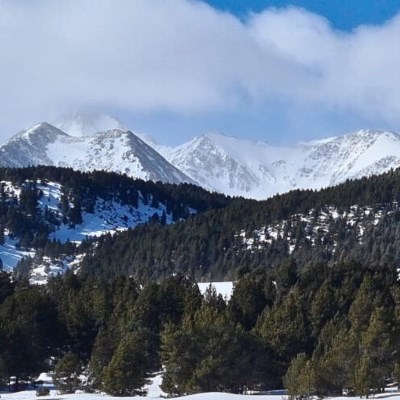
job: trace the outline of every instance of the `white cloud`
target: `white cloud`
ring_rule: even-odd
[[[271,104],[276,100],[294,109],[316,105],[372,117],[394,124],[400,124],[400,16],[381,26],[363,26],[350,33],[336,32],[324,18],[298,8],[268,9],[261,13],[251,15],[244,21],[195,0],[50,0],[0,1],[0,122],[0,129],[5,130],[20,124],[38,120],[69,107],[94,106],[121,108],[135,112],[169,111],[187,116],[216,110],[241,112],[256,105]]]

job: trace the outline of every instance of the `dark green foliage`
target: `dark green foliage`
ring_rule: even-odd
[[[240,323],[245,330],[251,330],[255,325],[259,317],[267,306],[269,307],[274,304],[276,297],[276,293],[275,286],[271,278],[267,278],[264,273],[256,273],[244,275],[235,285],[233,293],[229,303],[229,311],[234,321]]]
[[[150,352],[148,335],[152,335],[147,329],[139,329],[135,331],[126,333],[118,345],[110,362],[104,370],[104,390],[111,395],[120,396],[145,395],[146,393],[142,388],[148,381],[152,366]]]
[[[7,376],[16,376],[17,380],[31,376],[40,372],[47,368],[46,361],[55,348],[59,347],[59,325],[55,308],[46,294],[38,287],[25,286],[17,287],[13,294],[8,296],[0,306],[0,331],[2,339],[0,343],[0,363]]]
[[[297,191],[262,202],[214,196],[190,185],[176,186],[142,182],[103,173],[81,174],[70,170],[40,167],[36,169],[0,170],[0,179],[26,184],[22,205],[0,185],[0,224],[18,238],[20,246],[29,247],[36,243],[44,254],[72,254],[79,250],[87,254],[79,274],[71,273],[54,279],[44,288],[33,287],[23,281],[13,283],[7,274],[0,273],[0,380],[10,376],[31,377],[43,369],[50,369],[49,355],[60,359],[59,369],[73,371],[65,367],[84,365],[93,387],[117,395],[143,393],[143,385],[151,374],[165,366],[163,389],[172,395],[214,390],[234,392],[282,387],[284,381],[294,397],[339,395],[345,387],[361,395],[382,390],[386,381],[400,375],[400,288],[397,268],[400,261],[400,215],[395,202],[400,200],[400,180],[398,171],[320,191]],[[77,248],[72,244],[41,240],[54,226],[58,217],[48,210],[40,211],[34,206],[41,195],[35,185],[38,174],[62,184],[66,191],[60,206],[69,225],[78,224],[81,213],[93,210],[96,196],[129,202],[133,206],[142,203],[165,206],[165,213],[148,224],[114,236],[104,235],[96,245],[88,240]],[[214,280],[238,277],[231,300],[222,299],[211,286],[202,297],[193,279]],[[189,209],[196,208],[206,212],[169,226],[160,221],[172,215],[178,220],[188,217]],[[283,226],[276,238],[268,237],[268,228],[263,231],[266,240],[260,240],[260,229]],[[325,230],[318,231],[316,225],[322,215],[326,220]],[[329,215],[329,207],[335,207],[338,216]],[[345,214],[352,212],[352,222],[347,224]],[[307,222],[300,214],[310,216]]]
[[[66,168],[60,168],[39,166],[19,169],[0,168],[0,244],[4,244],[5,238],[4,232],[7,231],[8,237],[17,241],[17,246],[22,249],[36,249],[38,259],[46,255],[52,258],[64,257],[75,253],[77,249],[69,243],[62,244],[50,240],[50,235],[62,224],[66,224],[71,228],[75,228],[83,222],[83,213],[95,213],[97,201],[119,203],[125,206],[127,214],[136,213],[138,206],[151,205],[158,208],[153,216],[146,221],[151,225],[163,225],[188,218],[195,212],[203,212],[207,210],[224,208],[233,200],[221,194],[210,193],[196,186],[187,184],[177,185],[148,182],[132,179],[124,175],[99,171],[85,173]],[[50,206],[50,198],[44,195],[47,187],[55,182],[60,185],[61,195],[57,207]],[[28,277],[30,264],[26,261],[15,269],[18,277]],[[125,221],[128,221],[129,215],[125,215]],[[17,197],[16,191],[21,191]]]
[[[7,272],[0,271],[0,304],[9,296],[14,293],[15,283],[11,282],[11,278],[10,274],[6,273]]]
[[[80,376],[83,371],[83,365],[81,361],[75,353],[68,352],[58,361],[55,367],[55,371],[53,380],[59,392],[63,394],[68,393],[75,393],[76,390],[80,388],[81,384]]]
[[[277,292],[278,297],[285,294],[288,288],[295,282],[300,271],[309,265],[319,262],[332,264],[355,259],[364,264],[395,263],[400,261],[400,238],[398,200],[400,201],[400,170],[395,170],[377,177],[364,178],[319,191],[298,190],[263,201],[236,199],[222,209],[213,209],[172,225],[153,224],[139,227],[101,241],[97,251],[84,259],[83,271],[91,276],[103,276],[109,278],[121,274],[128,274],[145,280],[161,278],[181,271],[200,280],[233,280],[245,270],[265,269],[274,270],[283,265],[287,266],[276,279],[282,292]],[[279,235],[269,237],[268,230],[263,227],[275,228],[280,227]],[[320,228],[321,221],[325,221],[326,227]]]
[[[0,331],[0,380],[15,374],[19,379],[31,377],[51,367],[47,361],[50,355],[57,357],[56,378],[62,391],[73,391],[81,384],[76,379],[83,367],[89,372],[89,387],[117,395],[144,394],[143,386],[151,375],[165,365],[163,389],[172,396],[207,391],[225,391],[238,393],[248,389],[258,390],[280,388],[285,381],[293,397],[310,395],[339,395],[345,387],[362,394],[381,390],[389,377],[397,376],[399,368],[400,290],[396,268],[389,265],[365,265],[350,261],[332,265],[316,263],[299,270],[284,263],[274,271],[257,270],[250,272],[242,270],[241,279],[236,282],[232,298],[227,303],[211,285],[202,297],[193,281],[180,274],[158,282],[149,282],[141,288],[132,278],[121,277],[108,281],[70,273],[51,280],[47,287],[33,287],[25,282],[12,283],[6,273],[1,274]],[[296,274],[288,274],[292,267]]]
[[[119,334],[114,331],[111,326],[109,329],[105,328],[100,329],[96,337],[93,347],[89,366],[90,372],[90,382],[92,387],[96,389],[103,389],[104,374],[104,370],[110,362],[118,345]]]
[[[252,355],[248,349],[249,336],[229,319],[226,312],[218,309],[206,302],[201,309],[194,315],[194,319],[188,317],[178,326],[168,325],[162,336],[162,360],[165,367],[165,372],[163,384],[163,389],[169,393],[176,395],[188,393],[216,391],[227,391],[237,393],[242,392],[245,386],[250,380]]]

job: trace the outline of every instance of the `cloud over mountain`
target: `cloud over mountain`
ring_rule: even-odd
[[[0,130],[3,134],[21,127],[21,121],[26,124],[42,119],[69,107],[89,106],[135,113],[170,112],[176,115],[206,115],[214,111],[243,113],[253,108],[270,112],[286,112],[295,120],[301,119],[303,112],[355,114],[372,124],[391,124],[395,129],[400,122],[400,81],[397,76],[400,57],[400,15],[380,26],[362,26],[351,32],[335,31],[326,19],[300,8],[267,9],[260,13],[250,14],[243,21],[230,14],[218,11],[200,1],[178,0],[104,0],[94,3],[90,0],[72,1],[0,1],[0,46],[2,53],[0,64],[0,85],[3,95],[0,101],[2,112]]]

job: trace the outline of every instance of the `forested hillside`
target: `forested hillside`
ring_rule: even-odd
[[[64,168],[46,167],[33,167],[20,169],[0,168],[0,258],[4,269],[14,268],[20,259],[16,273],[28,276],[33,262],[36,266],[37,278],[46,279],[46,275],[59,273],[67,268],[88,250],[93,244],[86,247],[82,242],[89,241],[106,233],[113,233],[142,224],[156,224],[163,225],[187,218],[196,213],[210,209],[224,207],[230,203],[231,199],[219,194],[212,194],[198,187],[187,184],[180,185],[155,183],[132,179],[122,175],[97,171],[92,173],[83,173]]]
[[[111,277],[124,274],[153,279],[179,272],[191,275],[198,280],[233,280],[239,270],[261,268],[272,269],[288,259],[293,260],[303,267],[312,262],[322,261],[329,264],[354,258],[366,263],[385,262],[398,263],[400,259],[400,229],[398,223],[400,219],[400,171],[396,170],[379,176],[352,181],[319,191],[295,191],[261,202],[239,199],[223,209],[210,211],[170,226],[151,225],[141,226],[114,236],[107,235],[102,237],[96,251],[84,258],[81,270],[91,276]]]
[[[261,202],[229,198],[209,193],[190,185],[177,186],[147,183],[101,172],[84,174],[65,169],[39,167],[19,170],[0,170],[3,235],[4,245],[14,239],[16,248],[35,252],[34,257],[22,259],[13,277],[6,272],[0,273],[0,379],[5,386],[10,376],[28,380],[44,370],[55,370],[55,379],[61,391],[100,390],[116,395],[140,394],[148,378],[164,366],[162,390],[172,395],[211,391],[238,392],[279,388],[285,385],[291,394],[303,396],[309,393],[321,396],[341,394],[344,387],[362,395],[381,390],[385,384],[400,379],[400,293],[399,278],[400,208],[400,171],[392,171],[384,175],[351,182],[320,191],[296,191]],[[32,285],[23,278],[31,276],[31,268],[46,260],[68,260],[73,269],[51,279],[44,286]],[[109,224],[104,235],[83,240],[78,244],[60,238],[86,226],[89,214],[118,220],[116,225]],[[228,302],[210,288],[202,297],[195,280],[235,279],[234,292]],[[131,221],[140,209],[144,217],[121,232],[121,220]],[[123,208],[125,217],[115,213]]]
[[[134,180],[124,176],[102,172],[82,173],[67,169],[51,167],[35,167],[22,169],[0,169],[0,252],[4,267],[14,267],[20,258],[15,274],[41,281],[72,267],[92,277],[112,278],[122,275],[134,276],[141,281],[156,280],[180,271],[198,280],[234,280],[239,271],[260,268],[273,269],[286,260],[292,260],[301,266],[320,261],[329,263],[357,259],[365,263],[400,262],[400,229],[397,224],[400,219],[400,174],[398,170],[378,176],[352,181],[319,191],[295,191],[260,202],[236,198],[232,199],[188,184],[172,185]]]

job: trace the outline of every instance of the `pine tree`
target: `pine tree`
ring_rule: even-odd
[[[366,354],[358,360],[354,367],[351,384],[354,389],[356,395],[369,397],[371,393],[371,389],[375,388],[379,385],[379,381],[374,373],[374,371],[372,363],[372,359]]]
[[[173,396],[181,396],[190,391],[190,383],[194,366],[198,357],[199,349],[195,338],[190,336],[191,332],[191,320],[185,319],[182,324],[177,326],[171,323],[167,324],[161,336],[161,355],[163,364],[165,368],[161,389]]]
[[[91,386],[96,389],[102,389],[102,385],[104,380],[104,371],[105,367],[109,364],[113,356],[115,351],[118,344],[118,333],[110,329],[103,328],[99,332],[94,343],[94,344],[89,365],[89,372],[90,376],[89,378]]]
[[[120,342],[109,364],[104,370],[104,389],[108,394],[120,396],[145,395],[144,385],[148,383],[148,379],[151,371],[151,361],[148,353],[148,349],[146,344],[148,331],[139,330],[134,332],[128,332]]]
[[[62,394],[71,393],[75,393],[76,390],[80,388],[81,382],[80,376],[83,370],[83,365],[81,361],[75,353],[68,352],[58,361],[55,367],[54,382],[57,388]]]
[[[361,351],[363,355],[368,355],[369,362],[368,367],[372,370],[375,380],[374,382],[376,386],[370,387],[376,390],[383,391],[385,386],[385,379],[390,377],[394,367],[394,357],[398,351],[397,350],[398,335],[394,330],[391,323],[392,319],[390,315],[390,311],[378,306],[373,312],[370,319],[370,323],[368,328],[362,336],[361,347]]]
[[[291,399],[298,399],[305,398],[309,399],[311,395],[315,394],[316,390],[316,378],[314,369],[311,362],[308,358],[305,353],[300,353],[293,359],[287,372],[284,378],[285,386]]]
[[[214,391],[241,392],[245,386],[250,382],[255,358],[251,351],[250,338],[241,327],[232,322],[225,311],[219,309],[219,303],[214,301],[205,304],[195,313],[194,317],[189,315],[185,317],[181,325],[176,326],[172,324],[168,324],[162,335],[162,360],[165,370],[162,388],[172,395],[178,395],[208,391]]]
[[[258,318],[266,306],[268,301],[265,294],[265,279],[259,276],[253,277],[249,275],[246,275],[235,284],[234,290],[229,302],[229,311],[235,321],[239,323],[247,330],[251,330],[255,325]]]

